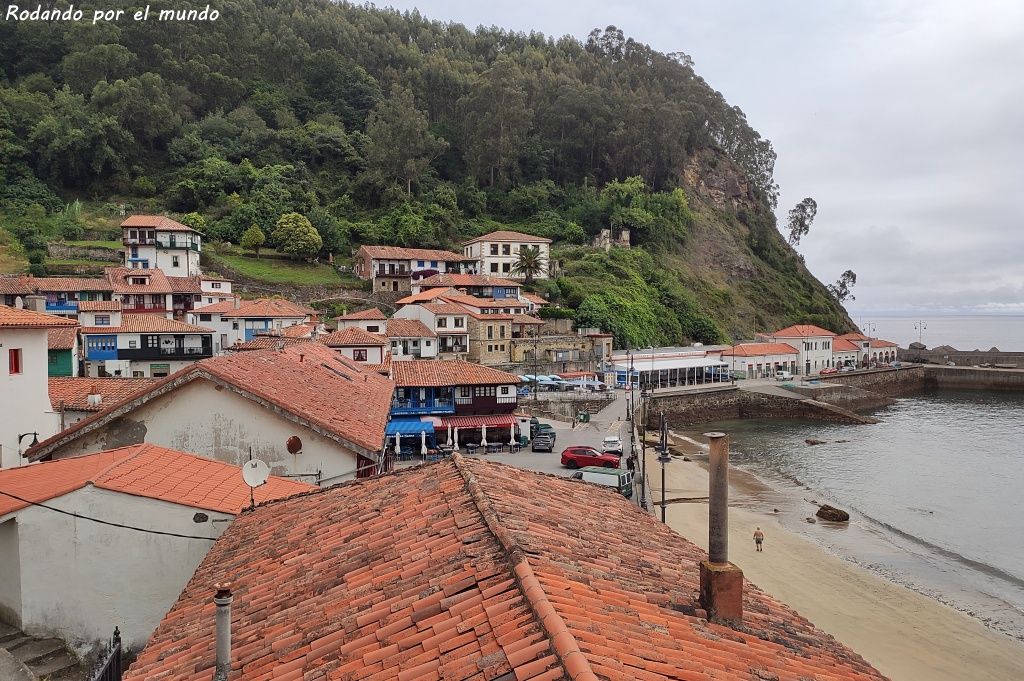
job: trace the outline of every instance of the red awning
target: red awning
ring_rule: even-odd
[[[492,427],[509,427],[517,424],[515,417],[510,414],[501,414],[497,415],[461,416],[444,416],[440,418],[442,428],[450,427],[463,429],[468,428],[478,428],[485,425],[489,428]]]

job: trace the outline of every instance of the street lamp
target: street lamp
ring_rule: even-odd
[[[642,433],[641,462],[641,493],[640,504],[643,509],[647,511],[646,489],[647,485],[646,474],[646,436],[647,414],[648,394],[646,388],[641,391],[642,415],[641,421]]]
[[[30,435],[33,435],[33,440],[29,446],[29,448],[34,447],[39,444],[38,436],[38,432],[29,432],[18,435],[18,440],[19,460],[22,454],[21,446],[23,439]]]
[[[923,344],[922,341],[922,334],[923,330],[927,329],[927,324],[923,321],[919,321],[915,323],[915,329],[919,331],[919,344]]]
[[[661,465],[662,478],[661,481],[661,521],[666,524],[666,479],[665,466],[672,460],[668,451],[667,440],[667,423],[663,411],[660,415],[661,435],[660,451],[658,461]]]
[[[868,336],[868,343],[866,355],[869,356],[871,351],[871,336],[875,330],[875,326],[874,322],[867,322],[862,328]],[[864,363],[867,364],[867,361]]]

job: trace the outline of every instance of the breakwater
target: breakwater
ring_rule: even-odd
[[[787,395],[783,391],[761,392],[738,389],[656,396],[651,399],[646,414],[648,428],[657,428],[658,414],[664,411],[673,427],[712,421],[739,419],[770,418],[775,419],[782,418],[805,419],[837,423],[860,424],[877,422],[872,418],[859,415],[849,409],[791,393]]]

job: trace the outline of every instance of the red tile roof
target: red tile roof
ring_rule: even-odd
[[[172,293],[172,287],[165,273],[159,269],[139,269],[120,267],[109,267],[104,270],[115,293],[124,294],[153,294],[158,295]],[[129,277],[134,278],[144,277],[149,279],[149,284],[137,284],[129,283]]]
[[[426,327],[423,323],[418,320],[393,317],[386,321],[386,334],[388,338],[436,338],[438,335]]]
[[[305,343],[279,351],[241,352],[199,361],[130,395],[27,450],[30,460],[36,461],[48,457],[58,448],[105,425],[164,393],[196,380],[205,379],[227,386],[252,401],[266,404],[310,428],[355,450],[364,456],[375,457],[382,444],[394,388],[394,384],[368,367],[359,364],[318,343]]]
[[[32,289],[27,286],[27,278],[23,281],[21,277],[25,275],[16,275],[12,276],[4,275],[0,277],[0,295],[18,295],[25,296],[33,293]]]
[[[214,330],[186,323],[152,314],[121,314],[121,326],[105,326],[83,327],[82,334],[142,333],[174,333],[197,334],[212,334]]]
[[[858,351],[861,347],[844,337],[836,337],[833,341],[833,347],[832,345],[833,352],[845,352]]]
[[[79,301],[77,305],[79,312],[86,311],[118,311],[122,310],[122,305],[121,301]]]
[[[314,330],[320,325],[316,322],[305,322],[287,326],[283,326],[280,330],[280,333],[270,334],[291,338],[309,338]]]
[[[376,307],[374,307],[369,309],[336,317],[333,319],[346,321],[353,320],[385,320],[387,316]]]
[[[527,310],[528,304],[513,298],[498,299],[494,298],[485,298],[473,296],[466,294],[455,293],[457,294],[448,294],[443,296],[445,301],[454,303],[484,309],[503,308]]]
[[[833,337],[838,335],[832,332],[813,325],[808,325],[793,325],[769,335],[772,337],[779,338],[795,338],[818,337]]]
[[[57,316],[26,309],[20,309],[9,307],[5,305],[0,305],[0,328],[15,328],[19,329],[34,328],[69,327],[75,327],[79,324],[77,320]]]
[[[256,336],[249,341],[242,343],[238,343],[224,349],[230,351],[245,351],[268,350],[276,350],[280,347],[290,347],[312,342],[310,337],[301,337],[279,336],[265,335],[267,336]]]
[[[234,299],[232,299],[198,308],[196,312],[207,313],[220,313],[222,319],[239,318],[274,318],[303,319],[316,314],[316,311],[281,298],[263,298],[251,300],[240,300],[238,310],[235,309]]]
[[[433,301],[441,297],[448,295],[459,295],[458,291],[451,287],[447,288],[435,287],[422,290],[418,293],[409,295],[396,301],[396,305],[405,305]]]
[[[395,246],[386,246],[364,245],[358,250],[373,259],[418,260],[448,262],[456,262],[464,260],[464,256],[450,251],[427,249],[404,248]]]
[[[121,223],[122,228],[135,228],[139,227],[155,229],[157,231],[192,232],[199,233],[193,229],[164,216],[150,215],[134,215],[129,217]]]
[[[458,315],[467,316],[471,313],[464,306],[440,302],[442,303],[421,303],[420,306],[424,309],[436,315]]]
[[[180,277],[168,276],[167,278],[173,292],[176,293],[186,293],[199,294],[203,293],[201,282],[198,276],[188,277]]]
[[[529,293],[521,293],[519,298],[525,299],[533,303],[538,306],[547,306],[551,304],[550,302],[539,296]]]
[[[524,314],[511,314],[513,324],[523,324],[543,326],[545,322],[542,320],[532,316]]]
[[[44,462],[0,471],[0,489],[35,503],[42,503],[91,484],[95,487],[217,512],[237,514],[250,505],[250,489],[241,478],[241,467],[151,444],[140,444],[51,462]],[[316,490],[313,485],[271,475],[266,484],[253,489],[253,496],[258,503]],[[27,507],[27,503],[0,494],[0,516]]]
[[[394,361],[392,365],[392,374],[396,387],[483,385],[516,384],[520,381],[517,376],[503,371],[458,359],[424,361],[420,360]]]
[[[108,292],[113,290],[111,282],[104,278],[45,277],[34,279],[33,286],[42,293],[51,292]]]
[[[868,336],[861,333],[848,333],[837,336],[837,338],[840,338],[851,341],[865,341],[869,340]]]
[[[387,340],[379,335],[368,332],[359,327],[346,327],[348,328],[319,337],[318,341],[329,347],[370,346],[383,346],[388,344]]]
[[[215,663],[214,582],[232,582],[232,679],[268,679],[532,681],[654,681],[716,679],[727,681],[828,679],[832,681],[884,681],[862,658],[753,585],[746,582],[744,626],[736,629],[708,622],[697,600],[700,564],[706,554],[613,490],[556,476],[544,475],[455,455],[449,460],[367,480],[361,480],[263,505],[236,518],[217,541],[124,678],[175,681],[210,679]]]
[[[467,244],[483,241],[503,241],[528,242],[551,243],[552,240],[544,237],[536,236],[519,232],[506,230],[499,230],[464,242],[462,243]]]
[[[437,287],[491,286],[512,287],[521,287],[522,283],[506,279],[485,275],[463,274],[451,274],[445,273],[431,276],[413,284],[422,288]]]
[[[77,328],[71,327],[63,327],[61,328],[52,328],[48,330],[48,350],[71,350],[76,346]]]
[[[97,412],[156,382],[160,379],[148,378],[128,378],[116,377],[98,378],[76,377],[50,377],[48,383],[50,401],[54,411],[59,411],[62,401],[65,410]],[[91,405],[88,400],[89,394],[97,394],[101,397],[99,404]]]
[[[743,356],[741,357],[776,355],[791,354],[797,354],[797,350],[787,343],[748,343],[735,346],[733,348],[723,350],[721,354],[724,356]]]

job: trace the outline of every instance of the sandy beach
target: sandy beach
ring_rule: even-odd
[[[744,571],[745,577],[787,604],[858,653],[893,681],[955,681],[970,680],[1019,681],[1024,678],[1024,644],[991,630],[970,617],[918,593],[875,576],[864,569],[840,559],[808,541],[784,529],[768,508],[764,513],[730,507],[729,559]],[[707,496],[708,474],[700,461],[684,461],[680,455],[666,469],[667,498]],[[708,508],[706,503],[679,503],[667,505],[667,521],[674,530],[706,550],[708,541]],[[651,499],[660,500],[661,470],[649,460]],[[764,551],[756,553],[752,535],[758,525],[765,534]],[[682,442],[675,450],[685,452],[691,445]]]

